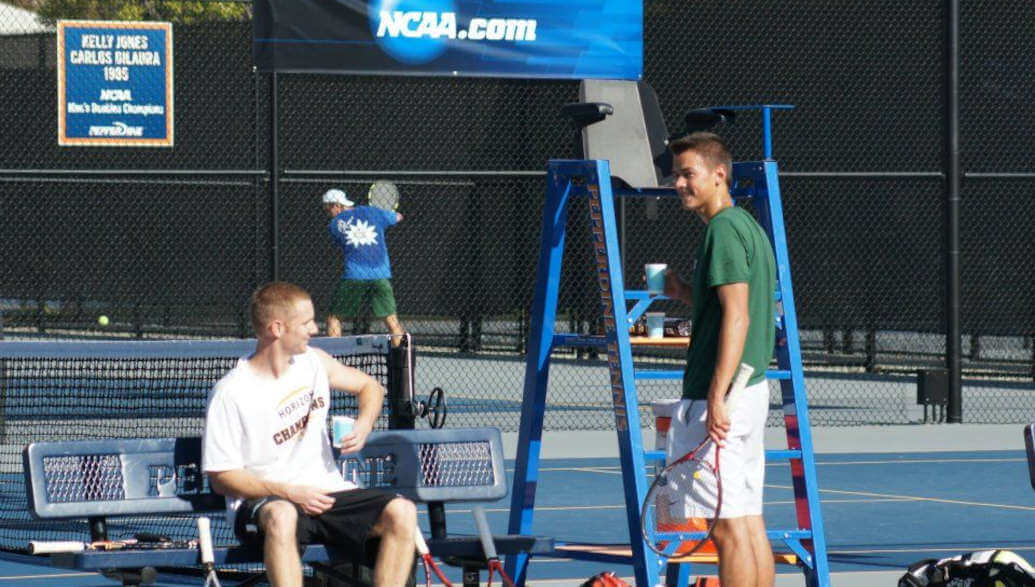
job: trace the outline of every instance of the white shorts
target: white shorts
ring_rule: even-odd
[[[766,379],[737,393],[737,397],[730,398],[731,412],[731,427],[720,453],[720,474],[723,492],[719,518],[734,518],[762,514],[765,465],[764,435],[769,406],[769,387]],[[672,416],[666,442],[666,463],[670,463],[697,447],[706,436],[707,400],[682,400]],[[691,517],[713,517],[717,494],[714,481],[705,475],[701,482],[695,483],[690,495],[686,496],[686,506]],[[703,449],[708,464],[714,464],[715,454],[714,445],[709,443]]]

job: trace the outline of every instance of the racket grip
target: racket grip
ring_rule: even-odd
[[[213,548],[210,527],[210,518],[203,516],[197,518],[197,522],[199,537],[199,545],[201,561],[204,564],[214,562]]]
[[[419,527],[415,527],[414,536],[415,544],[418,552],[422,557],[430,552],[422,533]]]
[[[84,551],[87,545],[82,542],[76,541],[30,541],[28,547],[29,554],[71,553]]]
[[[482,547],[487,559],[498,559],[492,536],[485,514],[484,509],[480,506],[474,506],[473,511],[475,521]]]

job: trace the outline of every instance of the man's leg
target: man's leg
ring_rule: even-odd
[[[302,568],[298,550],[297,531],[298,513],[293,504],[287,501],[278,500],[270,502],[263,506],[259,513],[259,524],[265,536],[263,549],[264,559],[268,577],[272,586],[277,587],[301,586],[303,581]]]
[[[415,549],[414,537],[417,517],[416,506],[409,500],[402,498],[395,498],[386,505],[377,522],[371,530],[372,535],[380,536],[381,543],[374,572],[375,586],[401,586],[406,584],[412,569]]]
[[[372,294],[371,305],[374,315],[382,319],[392,336],[392,345],[397,347],[401,344],[404,331],[398,319],[394,292],[389,279],[382,279],[372,283]]]
[[[772,587],[775,579],[775,565],[771,545],[768,539],[763,516],[745,516],[750,536],[751,545],[757,571],[756,584],[760,587]]]
[[[338,317],[330,314],[327,318],[327,336],[332,337],[341,337],[341,322]]]
[[[336,337],[342,336],[342,327],[341,320],[351,316],[353,321],[357,320],[357,316],[363,288],[362,283],[350,280],[342,279],[336,288],[328,314],[327,321],[327,336]]]
[[[749,526],[746,517],[718,519],[714,529],[713,538],[717,547],[719,559],[719,574],[720,584],[724,587],[756,587],[758,576]]]
[[[404,331],[400,323],[396,314],[391,314],[383,319],[392,337],[392,346],[398,346],[401,344],[404,333]]]

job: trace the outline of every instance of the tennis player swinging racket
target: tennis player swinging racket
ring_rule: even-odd
[[[651,550],[667,558],[692,555],[709,543],[722,506],[722,489],[720,473],[720,447],[706,434],[704,439],[692,450],[668,465],[658,474],[650,487],[641,509],[641,522],[643,539]],[[735,375],[725,398],[727,406],[731,412],[738,396],[745,388],[754,370],[750,365],[742,363]],[[714,511],[697,505],[690,500],[696,489],[709,493],[713,487],[716,495]],[[707,458],[708,451],[714,451],[714,466]]]

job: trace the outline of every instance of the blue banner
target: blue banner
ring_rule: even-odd
[[[173,146],[173,46],[171,22],[79,21],[59,21],[57,35],[58,111],[58,145],[75,146]]]
[[[254,0],[254,54],[256,66],[262,71],[355,73],[581,79],[588,78],[640,80],[642,73],[643,40],[642,36],[643,0],[368,0]]]

